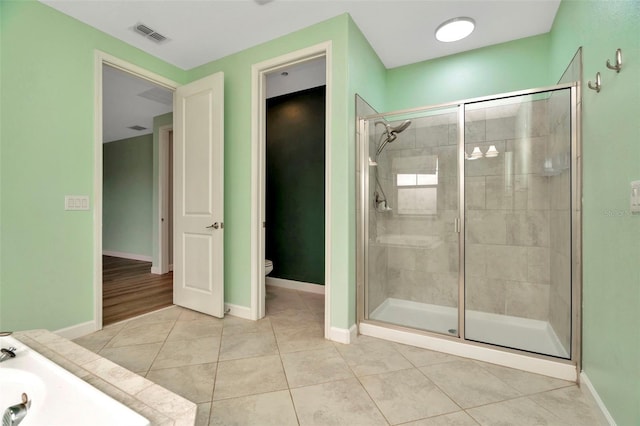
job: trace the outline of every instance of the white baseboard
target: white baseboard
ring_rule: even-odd
[[[265,277],[265,284],[271,286],[284,288],[313,293],[320,294],[325,294],[325,286],[317,284],[302,282],[291,280],[284,279],[271,277]]]
[[[357,333],[357,327],[354,323],[349,329],[345,329],[334,327],[330,327],[328,339],[339,343],[348,344],[355,340]]]
[[[97,331],[97,329],[95,321],[90,321],[83,323],[61,329],[52,332],[58,335],[67,339],[72,340],[86,335]]]
[[[610,426],[617,426],[615,421],[602,400],[593,385],[584,371],[580,372],[580,382],[584,384],[604,417]]]
[[[251,312],[251,308],[232,304],[225,304],[224,307],[226,314],[245,319],[252,320]]]
[[[103,250],[102,255],[108,256],[128,259],[141,261],[152,262],[152,257],[150,256],[131,253],[121,252],[115,251]]]
[[[161,275],[162,274],[160,266],[152,266],[150,272],[153,274]],[[173,265],[169,265],[168,271],[170,272],[173,271]]]

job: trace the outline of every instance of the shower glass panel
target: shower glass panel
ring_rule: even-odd
[[[464,182],[465,260],[465,339],[569,359],[571,352],[571,142],[571,91],[567,88],[545,92],[465,104]]]
[[[459,214],[459,152],[458,148],[460,107],[455,106],[367,120],[361,130],[365,134],[366,146],[362,147],[368,155],[362,155],[363,184],[362,205],[366,207],[364,230],[366,245],[364,270],[366,275],[364,318],[397,325],[458,336],[459,264],[459,239],[456,227]]]

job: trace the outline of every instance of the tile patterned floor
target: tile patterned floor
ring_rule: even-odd
[[[606,425],[589,396],[573,383],[440,353],[362,336],[349,346],[335,343],[323,339],[323,295],[267,287],[267,318],[254,322],[229,316],[221,320],[178,307],[173,307],[125,322],[109,326],[100,331],[80,338],[76,342],[198,404],[197,425],[332,425],[367,426],[397,424],[417,426],[465,425]]]

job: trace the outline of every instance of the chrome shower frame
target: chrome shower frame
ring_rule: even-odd
[[[578,381],[581,368],[582,320],[581,312],[582,294],[582,197],[581,107],[580,82],[569,83],[493,95],[421,107],[356,117],[356,169],[358,177],[356,192],[357,197],[356,214],[356,308],[358,333],[364,328],[377,330],[376,335],[396,342],[413,344],[411,336],[423,336],[431,342],[433,337],[443,343],[436,349],[460,355],[458,349],[448,350],[461,343],[468,345],[471,358],[487,360],[484,355],[476,356],[479,350],[487,349],[518,358],[526,357],[532,360],[532,364],[548,364],[553,371],[553,364],[575,367],[575,380]],[[570,113],[571,119],[571,251],[571,349],[570,358],[566,359],[469,340],[465,339],[465,264],[465,182],[464,178],[465,146],[464,126],[465,122],[465,105],[479,102],[534,94],[570,88],[571,109]],[[367,124],[370,120],[383,119],[391,116],[408,117],[412,115],[445,108],[458,108],[458,186],[459,194],[458,217],[459,226],[458,337],[383,322],[366,318],[369,310],[366,285],[369,281],[369,246],[369,212],[372,204],[369,198],[369,128]],[[514,366],[508,362],[502,365]]]

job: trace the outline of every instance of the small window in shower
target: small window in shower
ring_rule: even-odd
[[[438,175],[438,165],[437,156],[419,156],[417,157],[394,159],[394,172],[396,172],[396,183],[398,210],[398,214],[405,215],[435,215],[437,211]]]

